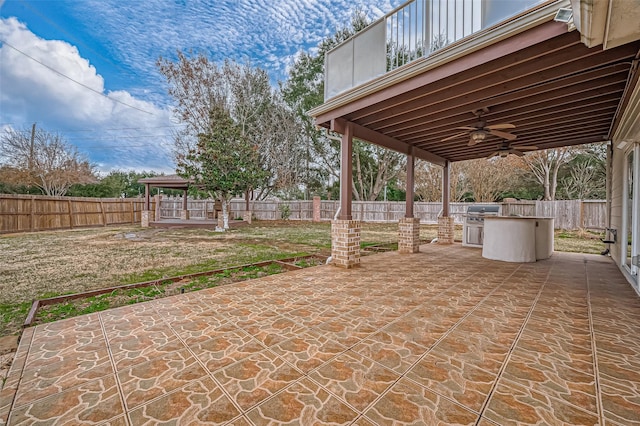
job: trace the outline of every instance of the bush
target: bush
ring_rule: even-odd
[[[287,204],[280,204],[279,206],[279,210],[281,214],[281,218],[284,220],[288,220],[289,219],[291,215],[290,206]]]

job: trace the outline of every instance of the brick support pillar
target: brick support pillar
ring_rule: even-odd
[[[243,221],[244,221],[249,224],[253,223],[252,222],[252,212],[249,210],[247,210],[243,212]]]
[[[399,228],[398,249],[399,253],[407,254],[419,252],[420,236],[420,218],[405,218],[407,217],[399,219]]]
[[[152,210],[143,210],[141,213],[141,226],[145,228],[150,226],[150,222],[154,221],[155,212]]]
[[[320,222],[321,218],[321,198],[318,196],[314,196],[313,199],[313,222]]]
[[[346,268],[352,268],[360,265],[360,221],[350,220],[339,220],[332,220],[332,264],[339,267]]]
[[[438,218],[438,244],[452,244],[454,241],[454,218],[450,216],[442,216]]]

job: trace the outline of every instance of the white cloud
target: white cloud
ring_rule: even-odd
[[[155,62],[158,56],[172,57],[176,50],[206,52],[216,60],[233,59],[241,62],[249,58],[253,64],[269,70],[273,81],[285,79],[287,66],[281,59],[294,54],[298,51],[313,48],[326,36],[334,33],[336,29],[348,25],[356,5],[376,19],[405,0],[362,0],[355,3],[351,0],[194,0],[184,5],[174,2],[169,3],[164,0],[152,0],[129,2],[118,0],[86,0],[75,3],[71,13],[82,16],[88,28],[100,28],[101,37],[108,40],[114,55],[130,67],[162,81],[155,68]]]
[[[170,114],[164,82],[155,65],[159,56],[172,58],[177,50],[201,52],[218,61],[229,59],[253,64],[267,70],[274,83],[285,78],[296,57],[302,52],[317,52],[318,43],[348,23],[356,5],[376,19],[405,0],[307,0],[191,0],[187,2],[159,0],[132,1],[112,0],[84,0],[70,3],[60,2],[60,6],[75,24],[68,31],[89,45],[79,44],[82,52],[90,51],[111,64],[120,77],[118,83],[111,82],[109,71],[97,69],[71,44],[63,41],[45,40],[32,33],[25,25],[12,18],[0,19],[0,37],[30,56],[112,99],[105,98],[57,74],[7,46],[0,44],[0,125],[10,123],[14,127],[29,127],[35,121],[44,128],[59,130],[81,149],[91,150],[91,158],[106,170],[113,167],[172,171],[171,128]],[[151,113],[147,114],[116,102],[112,98]],[[99,44],[95,51],[88,39]],[[110,86],[123,90],[109,91]]]
[[[80,56],[76,47],[64,42],[39,38],[15,18],[0,19],[0,37],[5,42],[0,47],[0,77],[2,84],[0,95],[0,122],[19,128],[28,126],[27,120],[37,121],[44,130],[58,131],[83,152],[90,151],[91,160],[106,168],[173,170],[170,149],[166,148],[170,138],[167,126],[171,125],[169,111],[157,107],[152,103],[137,99],[125,91],[106,92],[104,79],[88,61]],[[153,132],[158,138],[136,138],[137,134]],[[117,131],[106,129],[127,129]]]

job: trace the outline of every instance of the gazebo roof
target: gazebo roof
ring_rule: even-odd
[[[176,189],[186,189],[195,182],[190,179],[186,179],[174,174],[175,175],[157,176],[148,178],[144,178],[137,181],[140,183],[147,184],[151,187],[158,187]]]

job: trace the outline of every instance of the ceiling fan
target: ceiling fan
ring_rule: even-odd
[[[488,135],[493,135],[510,141],[514,140],[518,137],[513,134],[501,131],[505,129],[513,129],[517,126],[509,123],[504,123],[489,125],[487,125],[486,120],[481,117],[484,112],[488,112],[488,107],[481,110],[473,111],[473,114],[477,116],[478,121],[473,127],[467,126],[458,127],[455,129],[464,130],[466,132],[459,133],[441,140],[444,142],[467,135],[469,136],[468,146],[473,146],[485,140]]]
[[[490,158],[498,156],[502,158],[506,158],[509,154],[513,154],[519,156],[523,156],[526,151],[531,151],[538,150],[538,146],[528,146],[524,145],[515,147],[511,147],[510,142],[504,142],[496,147],[498,149],[486,158]]]

